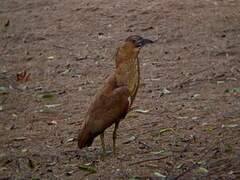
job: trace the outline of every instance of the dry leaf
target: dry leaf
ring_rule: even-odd
[[[146,114],[146,113],[150,112],[150,110],[136,109],[135,108],[134,112]]]
[[[224,124],[220,127],[225,128],[233,128],[238,127],[238,124],[234,124],[224,125]]]
[[[163,128],[165,129],[161,129],[159,133],[160,134],[170,131],[174,132],[174,129],[172,128]]]
[[[70,138],[65,142],[73,142],[75,139],[76,138]]]
[[[0,95],[3,94],[1,95],[5,94],[8,94],[9,93],[6,87],[2,86],[0,86]]]
[[[53,60],[54,58],[54,56],[49,56],[48,58],[49,60]]]
[[[27,138],[25,137],[18,137],[13,140],[18,141],[24,140]]]
[[[157,151],[151,152],[151,153],[156,155],[165,153],[165,150],[159,150],[161,151]]]
[[[66,173],[67,176],[70,176],[75,172],[72,170],[67,172]]]
[[[161,179],[166,179],[166,176],[158,172],[154,172],[154,175],[160,178]]]
[[[201,94],[194,94],[194,96],[193,94],[191,98],[193,99],[197,99],[200,95]]]
[[[199,167],[196,171],[197,173],[202,174],[207,174],[208,172],[208,170],[207,169],[203,167]]]
[[[57,125],[57,122],[53,120],[54,121],[49,122],[48,125]]]
[[[53,100],[55,97],[55,95],[50,92],[42,92],[44,93],[40,93],[40,94],[36,96],[39,98],[43,100]]]
[[[25,153],[26,151],[27,153],[28,149],[22,149],[21,152]]]
[[[50,105],[45,105],[45,107],[50,108],[52,108],[60,106],[62,104],[48,104]]]
[[[180,116],[175,118],[179,119],[188,119],[190,117],[186,116]]]
[[[16,79],[18,82],[22,82],[22,83],[26,82],[30,80],[30,77],[31,73],[27,73],[27,72],[25,69],[23,72],[17,73]]]
[[[235,87],[237,88],[227,89],[224,91],[227,93],[240,93],[240,87]]]
[[[47,166],[53,166],[57,164],[57,162],[50,162],[52,163],[48,163]]]
[[[91,166],[83,165],[79,165],[79,169],[85,171],[87,171],[91,173],[96,173],[97,172],[95,167]]]
[[[131,136],[131,137],[127,139],[127,140],[123,142],[123,144],[127,144],[135,140],[137,138],[135,136]]]
[[[183,167],[184,163],[181,163],[177,165],[176,168],[177,169],[181,169]]]
[[[162,92],[161,90],[160,92],[160,96],[162,96],[166,94],[170,94],[172,92],[170,91],[166,88],[163,88]]]

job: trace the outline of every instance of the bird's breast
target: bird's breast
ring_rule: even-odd
[[[118,85],[127,85],[130,93],[132,103],[135,98],[136,94],[138,90],[140,78],[140,69],[138,60],[137,58],[133,60],[132,60],[127,63],[122,64],[118,69],[117,72],[117,81]]]
[[[130,93],[132,98],[135,98],[135,96],[137,92],[139,86],[140,74],[139,67],[138,63],[136,63],[132,65],[131,68],[129,75],[128,85]]]

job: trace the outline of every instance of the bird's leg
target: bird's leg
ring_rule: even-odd
[[[117,131],[118,128],[119,122],[116,122],[115,125],[113,133],[113,154],[116,155],[116,145]]]
[[[101,134],[100,135],[101,143],[103,151],[103,155],[107,154],[106,153],[105,145],[104,138],[104,132]]]

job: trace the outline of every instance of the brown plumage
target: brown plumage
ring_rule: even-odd
[[[100,135],[103,151],[105,154],[104,131],[113,124],[116,124],[113,133],[113,151],[115,155],[116,141],[116,132],[120,121],[125,117],[135,98],[136,94],[138,90],[140,78],[140,73],[138,55],[141,48],[146,44],[153,43],[153,41],[147,39],[143,39],[142,37],[135,35],[127,38],[119,47],[115,56],[116,69],[114,73],[108,78],[101,89],[97,93],[93,101],[90,105],[87,114],[83,127],[79,134],[78,141],[78,146],[80,149],[87,146],[91,146],[95,137]]]

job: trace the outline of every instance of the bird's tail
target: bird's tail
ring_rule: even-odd
[[[91,132],[89,128],[87,128],[84,124],[84,126],[79,134],[78,139],[78,146],[80,149],[84,147],[89,146],[87,147],[91,146],[95,137]]]

